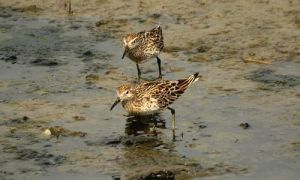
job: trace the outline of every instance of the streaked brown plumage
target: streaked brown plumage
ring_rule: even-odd
[[[167,108],[167,109],[171,110],[173,117],[173,133],[175,130],[175,110],[167,106],[172,104],[175,100],[179,98],[191,84],[199,79],[198,73],[195,74],[190,76],[186,78],[178,80],[162,80],[162,79],[149,82],[143,82],[136,85],[128,84],[124,84],[118,87],[116,91],[118,97],[114,104],[112,105],[111,110],[115,107],[115,105],[121,102],[124,109],[131,115],[135,115],[140,116],[153,114],[163,110]]]
[[[136,33],[132,33],[127,35],[123,38],[123,42],[124,52],[122,58],[122,59],[126,56],[130,59],[136,63],[136,65],[138,72],[138,81],[140,80],[141,72],[139,68],[139,64],[144,62],[149,59],[154,58],[158,59],[157,60],[158,65],[159,69],[159,77],[161,77],[162,76],[161,71],[161,61],[158,55],[162,50],[164,46],[162,31],[161,26],[158,26],[149,31],[144,31]]]

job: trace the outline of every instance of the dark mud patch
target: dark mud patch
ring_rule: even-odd
[[[0,18],[2,20],[0,24],[1,26],[0,30],[1,34],[0,40],[6,43],[0,43],[0,59],[7,62],[22,64],[28,64],[43,66],[55,66],[67,63],[64,59],[68,59],[65,54],[71,54],[77,56],[74,54],[80,53],[81,58],[86,61],[93,59],[108,59],[108,56],[103,56],[103,51],[91,54],[85,53],[91,46],[89,43],[96,42],[97,36],[102,35],[102,33],[95,33],[88,29],[87,30],[89,24],[83,21],[79,21],[80,25],[75,19],[69,19],[66,21],[37,18],[29,16],[25,16],[20,13],[15,13],[23,10],[13,10],[9,8],[0,9],[0,13],[12,15],[18,22],[12,21],[8,18]],[[39,11],[34,6],[30,7],[24,9],[24,11],[37,12]],[[85,49],[85,52],[81,51]],[[86,42],[88,43],[81,43]]]
[[[13,64],[17,63],[20,57],[20,56],[23,52],[22,50],[18,50],[18,48],[16,47],[0,47],[0,59],[6,62],[9,62]]]
[[[122,31],[120,27],[126,26],[128,23],[128,19],[116,18],[112,18],[110,19],[102,19],[98,21],[95,24],[97,32],[98,31],[103,32],[101,33],[105,36],[101,36],[103,40],[110,38],[114,38],[119,37],[122,35],[123,35],[124,31]]]
[[[6,11],[1,8],[0,9],[0,18],[8,18],[12,16],[12,14],[10,14],[10,13]]]
[[[1,6],[0,9],[0,18],[6,19],[7,18],[13,17],[16,13],[16,8],[8,7]]]
[[[91,57],[95,55],[94,54],[92,51],[88,50],[89,51],[85,51],[83,54],[83,56],[87,57]]]
[[[111,54],[107,54],[109,53],[99,50],[101,51],[97,50],[99,51],[93,50],[87,50],[83,51],[81,50],[78,52],[82,54],[78,56],[80,57],[78,58],[82,58],[82,61],[86,62],[86,63],[93,60],[97,60],[98,62],[100,59],[103,64],[105,61],[112,60],[110,59],[114,56]]]
[[[5,177],[14,175],[14,173],[12,172],[7,171],[3,170],[0,170],[0,177],[4,179],[5,179]]]
[[[63,163],[65,159],[65,157],[60,155],[54,155],[45,151],[38,151],[31,149],[18,149],[16,152],[17,157],[16,158],[16,159],[23,160],[33,160],[37,162],[38,164],[48,166],[58,165]]]
[[[175,174],[173,172],[164,170],[162,170],[155,172],[151,172],[150,174],[140,177],[139,179],[143,180],[147,180],[158,179],[171,180],[175,179]]]
[[[15,55],[8,55],[8,56],[1,58],[6,62],[12,62],[10,63],[15,64],[17,61],[17,56]]]
[[[57,60],[53,59],[47,59],[39,58],[37,59],[32,61],[29,63],[33,65],[46,66],[56,66],[60,64],[61,63]]]
[[[11,133],[15,133],[13,132],[20,130],[24,130],[32,128],[37,129],[41,128],[43,124],[47,123],[43,121],[37,121],[28,117],[29,116],[20,116],[22,117],[17,117],[6,120],[2,120],[4,121],[0,122],[0,126],[6,126],[11,128]]]
[[[206,177],[222,175],[227,174],[248,174],[248,168],[237,167],[229,165],[222,163],[216,164],[209,167],[204,167],[200,164],[195,162],[191,162],[190,160],[186,159],[176,159],[176,157],[172,157],[168,156],[170,163],[164,162],[165,158],[157,159],[154,155],[152,162],[148,162],[149,164],[143,166],[144,168],[142,169],[138,167],[132,167],[130,175],[125,175],[126,179],[190,179],[193,177]],[[145,154],[146,160],[148,158]]]
[[[93,73],[86,75],[85,80],[86,78],[86,83],[87,85],[91,85],[94,84],[100,80],[100,75]]]
[[[4,121],[1,123],[0,124],[1,125],[11,126],[27,123],[29,121],[29,117],[28,116],[25,116],[21,117],[15,118],[8,120]]]
[[[252,72],[251,73],[250,75],[246,76],[246,80],[247,79],[265,84],[265,90],[280,90],[286,88],[288,88],[298,86],[300,85],[300,76],[290,75],[286,75],[276,74],[274,70],[261,68],[263,69],[259,69]]]
[[[63,163],[65,159],[65,157],[61,155],[55,155],[50,153],[45,150],[37,150],[21,147],[23,146],[7,146],[3,148],[3,152],[6,153],[14,154],[16,160],[27,160],[25,161],[31,160],[35,162],[39,165],[44,166],[52,166],[59,165]]]
[[[29,6],[17,8],[13,8],[14,11],[25,13],[34,13],[34,14],[42,12],[43,9],[40,8],[35,5],[29,5]]]
[[[57,139],[62,136],[63,137],[84,137],[88,134],[86,132],[76,131],[72,131],[67,129],[60,126],[55,126],[53,127],[47,128],[44,130],[44,134],[47,135],[51,135],[56,137]]]
[[[163,144],[162,141],[155,137],[147,136],[123,136],[113,137],[109,136],[111,137],[105,137],[99,140],[93,141],[85,141],[86,145],[91,146],[105,146],[118,147],[116,146],[129,147],[133,146],[136,147],[141,146],[150,148],[157,147]]]

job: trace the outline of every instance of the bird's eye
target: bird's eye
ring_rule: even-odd
[[[128,93],[129,95],[129,91],[128,90],[125,94],[127,95]]]

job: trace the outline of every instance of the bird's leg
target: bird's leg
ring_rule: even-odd
[[[172,128],[173,136],[173,140],[175,140],[175,110],[173,108],[167,107],[167,110],[168,108],[171,112],[172,116]]]
[[[154,126],[157,126],[157,121],[154,115],[152,113],[151,117],[153,120]]]
[[[150,123],[152,119],[153,120],[153,124],[152,131],[155,137],[156,136],[157,136],[156,128],[157,124],[156,120],[153,114],[152,114],[150,118],[151,118],[150,121]]]
[[[157,55],[156,59],[157,57],[157,61],[159,70],[159,78],[161,79],[162,78],[161,67],[161,61],[159,57]]]
[[[138,73],[138,82],[140,82],[141,73],[138,63],[136,63],[136,65]]]

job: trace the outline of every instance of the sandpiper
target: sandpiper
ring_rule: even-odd
[[[159,78],[163,77],[162,76],[161,69],[161,61],[158,55],[162,50],[164,46],[162,31],[162,30],[161,26],[158,26],[149,31],[144,31],[136,33],[132,33],[127,35],[123,38],[123,42],[124,52],[122,56],[122,60],[126,56],[130,59],[136,63],[136,65],[138,73],[138,81],[140,81],[141,73],[139,66],[139,64],[144,62],[149,59],[154,58],[158,59],[157,60],[159,71]]]
[[[111,107],[110,111],[120,102],[125,110],[131,115],[138,116],[143,116],[153,114],[161,111],[165,109],[170,109],[172,116],[172,123],[173,139],[175,139],[175,110],[168,106],[173,103],[177,99],[178,99],[180,95],[184,93],[187,88],[193,83],[199,79],[198,73],[190,76],[186,78],[178,80],[166,80],[160,79],[153,81],[147,82],[143,82],[135,85],[131,84],[124,84],[118,87],[116,91],[118,96],[117,99]]]

